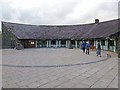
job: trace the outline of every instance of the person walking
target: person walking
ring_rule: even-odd
[[[97,48],[96,56],[100,56],[101,58],[101,46],[99,42],[98,41]]]
[[[86,44],[86,54],[89,54],[90,44],[88,41]]]
[[[84,41],[83,41],[81,46],[84,53],[85,53],[86,42]]]

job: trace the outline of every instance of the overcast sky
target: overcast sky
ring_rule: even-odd
[[[117,19],[118,17],[118,1],[120,0],[0,0],[1,7],[0,10],[2,14],[0,16],[0,20],[5,21],[21,23],[30,24],[52,24],[56,25],[71,24],[78,24],[89,23],[93,23],[96,18],[100,19],[100,21],[104,21],[108,20]]]

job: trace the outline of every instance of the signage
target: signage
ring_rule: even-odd
[[[34,44],[34,42],[31,42],[31,44]]]

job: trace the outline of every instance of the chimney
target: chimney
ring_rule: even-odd
[[[99,23],[99,19],[95,19],[95,23]]]

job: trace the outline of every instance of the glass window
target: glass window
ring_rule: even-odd
[[[52,40],[51,43],[52,44],[56,44],[56,40]]]
[[[105,40],[101,40],[101,45],[105,45]]]
[[[75,45],[75,40],[71,40],[71,44],[74,45]]]
[[[66,42],[67,41],[63,40],[62,39],[61,44],[66,44]]]
[[[110,46],[114,46],[114,40],[110,40]]]

